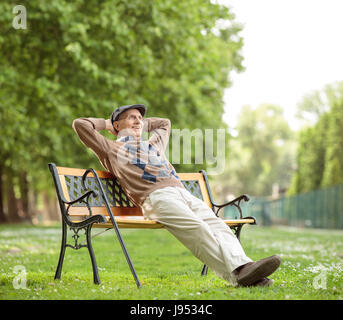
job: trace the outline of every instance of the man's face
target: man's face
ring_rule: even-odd
[[[113,124],[115,128],[118,132],[123,130],[122,134],[125,135],[133,135],[137,137],[141,137],[143,129],[143,118],[141,114],[138,109],[129,109],[124,112],[120,115],[119,120],[114,122]]]

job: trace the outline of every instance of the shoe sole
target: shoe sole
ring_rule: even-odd
[[[274,280],[272,279],[265,278],[265,279],[252,284],[252,285],[249,286],[256,287],[270,287],[272,284],[273,286]]]
[[[238,279],[237,278],[237,283],[241,286],[249,286],[262,279],[269,276],[271,274],[279,267],[281,263],[281,259],[279,256],[275,255],[273,257],[267,258],[256,263],[256,265],[252,268],[250,272]]]

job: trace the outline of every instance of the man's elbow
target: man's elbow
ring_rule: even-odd
[[[79,132],[84,130],[87,125],[87,123],[84,119],[80,118],[76,119],[75,119],[72,124],[72,127],[76,133],[80,133]]]
[[[168,130],[170,130],[171,126],[171,121],[168,119],[166,118],[164,119],[165,123],[164,127]]]
[[[72,128],[76,131],[76,127],[77,128],[79,124],[78,121],[80,119],[75,119],[72,124]]]
[[[84,119],[80,118],[78,118],[74,120],[72,124],[72,127],[75,131],[78,127],[79,128],[85,125],[85,123]]]

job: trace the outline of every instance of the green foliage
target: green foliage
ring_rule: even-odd
[[[235,195],[246,193],[256,196],[265,196],[271,194],[273,184],[278,184],[280,189],[288,187],[293,167],[294,159],[295,137],[287,122],[284,118],[282,108],[274,105],[265,104],[259,106],[255,109],[247,105],[243,107],[239,116],[237,127],[237,136],[231,138],[229,146],[230,151],[228,157],[228,163],[226,172],[220,180],[220,184],[223,185],[226,194],[231,193]]]
[[[297,170],[292,179],[292,185],[289,190],[289,194],[294,194],[298,192],[296,190],[308,191],[314,190],[320,186],[322,180],[325,161],[326,135],[328,124],[328,114],[324,113],[316,125],[300,132],[297,153]]]
[[[43,1],[32,0],[20,2],[27,9],[27,30],[17,29],[12,27],[14,1],[0,2],[0,41],[1,45],[0,60],[0,146],[1,166],[12,169],[16,172],[27,171],[32,179],[44,181],[39,188],[45,188],[50,179],[47,167],[49,161],[65,166],[101,168],[96,158],[81,144],[71,127],[73,119],[80,117],[91,117],[108,118],[113,109],[123,104],[142,103],[148,106],[148,116],[169,117],[175,128],[213,128],[226,127],[222,121],[223,107],[223,90],[231,84],[229,74],[232,70],[243,71],[241,51],[242,40],[238,35],[241,27],[234,22],[234,16],[228,8],[208,1],[193,0],[184,2],[175,0],[153,1],[130,1],[108,0],[102,1],[78,0],[74,1],[60,0]],[[226,27],[218,27],[218,21],[229,22]]]
[[[339,82],[335,84],[326,86],[322,92],[315,92],[312,96],[312,104],[313,108],[311,108],[311,98],[307,96],[299,106],[300,115],[305,110],[310,113],[315,114],[318,119],[315,124],[304,129],[301,131],[297,155],[297,172],[293,177],[292,186],[289,191],[289,195],[313,190],[338,184],[343,182],[343,138],[342,134],[343,130],[343,82]],[[322,97],[321,100],[317,97]]]

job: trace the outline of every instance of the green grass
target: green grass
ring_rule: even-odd
[[[0,300],[15,299],[129,299],[159,299],[221,300],[248,299],[330,299],[334,300],[343,299],[343,231],[300,229],[277,227],[245,226],[241,236],[242,243],[247,255],[256,260],[278,253],[283,261],[281,266],[271,277],[275,282],[271,288],[235,288],[209,271],[208,276],[204,277],[200,275],[202,264],[170,234],[164,230],[121,230],[125,242],[143,286],[138,291],[113,229],[92,240],[99,269],[101,285],[93,285],[90,259],[86,248],[77,251],[67,248],[61,279],[56,281],[53,278],[58,259],[61,235],[60,227],[38,227],[22,225],[0,225]],[[26,269],[26,288],[14,289],[18,274],[16,265]],[[25,283],[17,281],[19,285]]]

